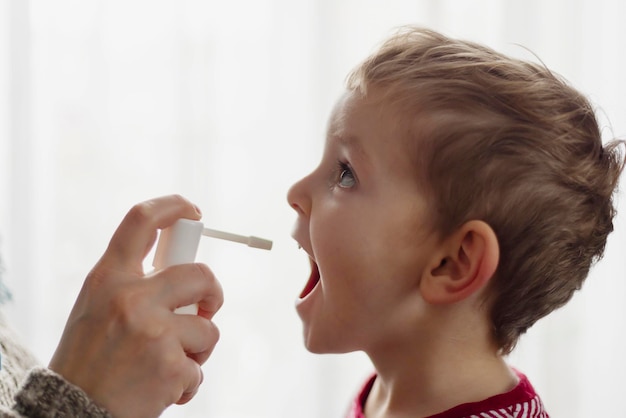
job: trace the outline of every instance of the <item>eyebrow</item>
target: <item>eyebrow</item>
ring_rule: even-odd
[[[361,161],[368,161],[367,153],[365,151],[362,145],[362,142],[358,136],[350,134],[348,135],[343,135],[339,134],[334,136],[340,145],[340,146],[344,147],[349,150],[352,156],[357,159]]]
[[[356,155],[358,159],[368,161],[367,155],[362,145],[362,140],[356,135],[348,132],[340,121],[334,120],[329,125],[327,131],[327,139],[331,139],[337,141],[339,145],[348,149]]]

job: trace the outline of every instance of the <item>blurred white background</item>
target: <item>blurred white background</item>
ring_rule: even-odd
[[[529,49],[598,104],[606,137],[626,136],[626,2],[603,0],[455,0],[250,0],[228,1],[180,0],[0,0],[0,247],[14,301],[3,308],[27,344],[46,365],[85,275],[103,252],[117,224],[132,204],[161,194],[181,193],[202,207],[206,226],[274,239],[271,253],[207,239],[203,240],[197,259],[210,265],[223,284],[227,302],[216,318],[223,337],[205,368],[205,384],[190,404],[169,409],[164,416],[225,418],[340,417],[371,367],[360,353],[338,356],[313,356],[302,347],[300,323],[292,304],[308,277],[308,261],[289,236],[295,215],[285,202],[287,188],[316,165],[322,148],[326,119],[349,70],[399,25],[414,23],[486,44],[511,55],[534,59]],[[610,237],[605,258],[593,271],[584,288],[568,306],[538,323],[524,338],[509,360],[529,375],[553,417],[626,416],[622,404],[626,366],[626,201],[622,192],[615,234]]]

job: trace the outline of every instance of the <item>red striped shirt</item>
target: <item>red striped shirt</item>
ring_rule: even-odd
[[[517,371],[519,382],[517,386],[508,392],[494,396],[478,402],[462,404],[427,418],[549,418],[541,400],[525,375]],[[366,383],[354,401],[346,418],[365,418],[363,408],[376,376],[372,376]]]

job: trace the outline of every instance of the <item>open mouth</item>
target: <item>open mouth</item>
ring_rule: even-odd
[[[312,259],[310,260],[311,266],[311,272],[309,278],[305,287],[300,294],[300,299],[305,298],[309,294],[310,294],[320,280],[320,276],[319,271],[317,264]]]

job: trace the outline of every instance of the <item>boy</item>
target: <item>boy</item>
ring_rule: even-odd
[[[545,417],[549,416],[525,375],[509,367],[503,358],[514,349],[519,337],[540,318],[565,304],[582,284],[592,264],[601,257],[615,212],[612,197],[625,160],[619,150],[624,141],[615,141],[603,147],[594,111],[585,98],[544,67],[510,58],[473,43],[451,39],[432,31],[405,27],[349,75],[346,91],[331,114],[321,165],[291,188],[287,199],[298,215],[293,236],[310,257],[312,272],[296,306],[303,323],[305,346],[314,353],[336,353],[362,350],[369,356],[376,369],[353,404],[348,417]]]

